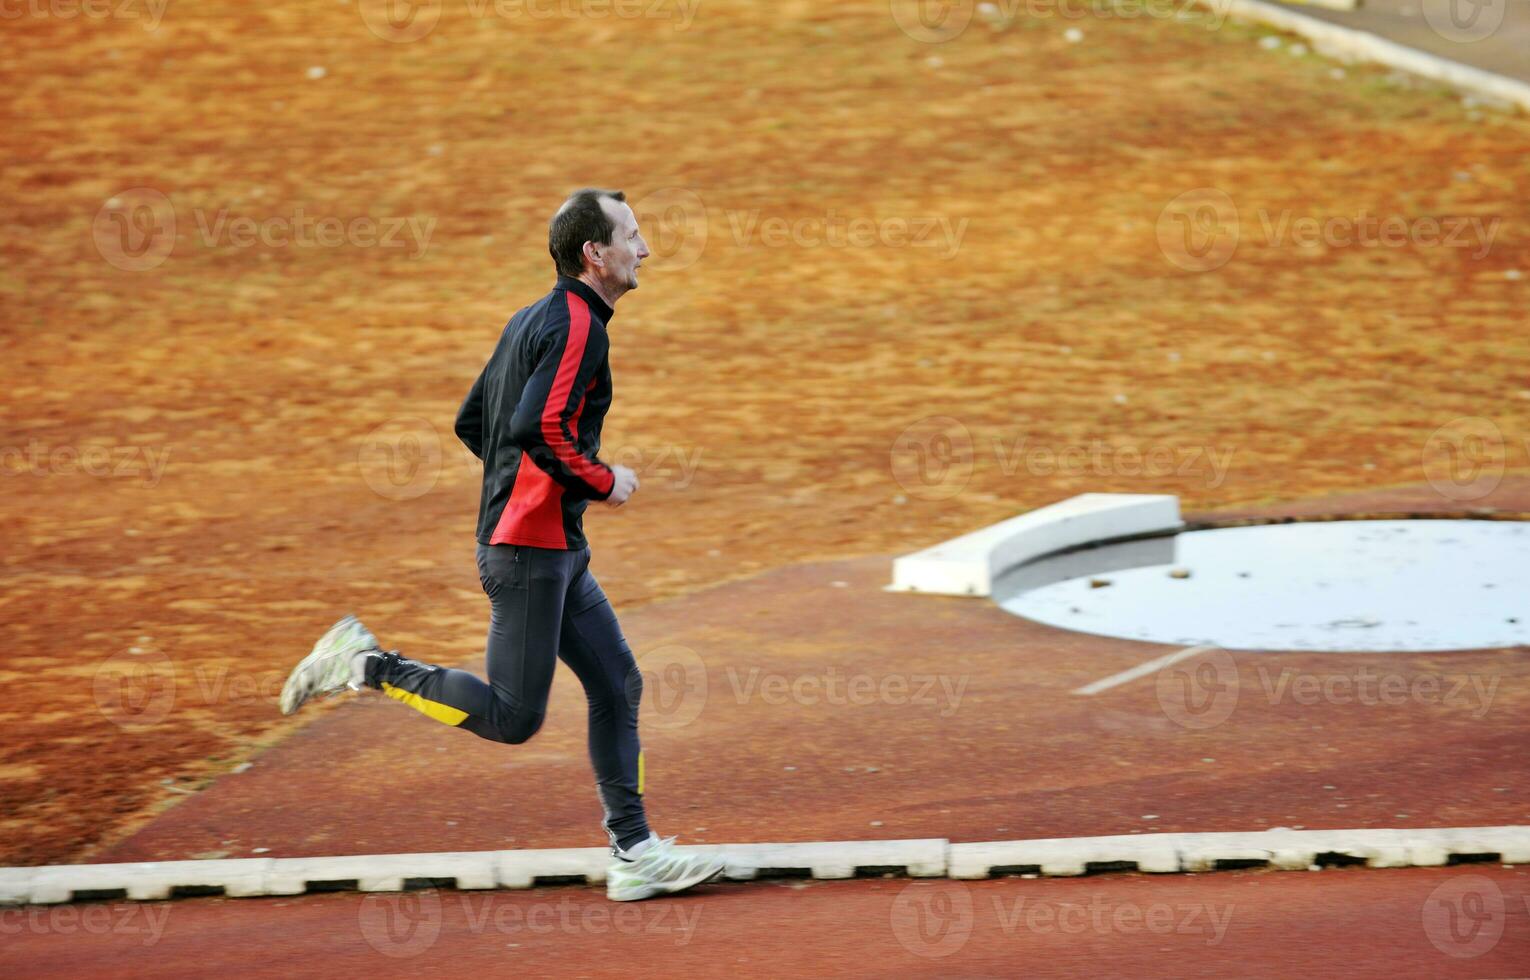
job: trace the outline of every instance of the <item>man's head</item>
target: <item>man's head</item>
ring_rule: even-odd
[[[627,291],[637,288],[637,267],[651,253],[639,232],[636,218],[623,192],[586,188],[576,192],[567,199],[551,220],[549,230],[549,249],[559,275],[582,279],[594,288],[611,304]]]

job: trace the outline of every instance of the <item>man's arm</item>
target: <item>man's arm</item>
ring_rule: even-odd
[[[590,384],[608,352],[608,341],[604,329],[590,322],[588,311],[575,308],[571,313],[568,329],[557,331],[525,387],[511,419],[511,438],[539,468],[543,469],[574,498],[603,500],[610,496],[615,481],[612,469],[592,456],[580,453],[576,448],[572,422]]]
[[[476,457],[482,459],[483,419],[483,397],[484,379],[488,371],[487,364],[473,384],[457,415],[455,426],[455,432],[458,437]]]

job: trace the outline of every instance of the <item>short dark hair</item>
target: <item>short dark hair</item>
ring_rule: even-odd
[[[611,244],[616,228],[614,221],[607,215],[601,203],[603,197],[625,202],[626,198],[623,191],[585,188],[571,194],[551,220],[549,227],[549,251],[555,263],[557,273],[562,276],[577,277],[583,273],[583,245],[587,242]]]

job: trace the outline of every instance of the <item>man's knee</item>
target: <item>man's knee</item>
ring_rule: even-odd
[[[497,740],[509,744],[521,744],[530,740],[539,730],[545,718],[544,713],[520,707],[504,699],[496,699],[494,718]]]
[[[537,715],[526,721],[517,724],[505,731],[503,740],[508,744],[522,744],[530,740],[539,730],[543,722],[543,716]]]
[[[644,685],[642,674],[634,668],[627,676],[623,685],[605,684],[586,687],[585,692],[591,715],[597,719],[611,718],[630,719],[638,713],[642,700]]]

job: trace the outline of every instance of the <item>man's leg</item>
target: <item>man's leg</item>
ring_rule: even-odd
[[[605,827],[614,845],[626,851],[651,837],[643,804],[643,758],[638,733],[638,711],[643,683],[631,651],[621,631],[614,611],[593,575],[588,570],[589,550],[583,550],[564,608],[559,655],[580,679],[588,699],[589,753],[605,815]]]
[[[605,826],[614,846],[607,872],[607,897],[616,901],[634,901],[680,892],[715,878],[725,870],[725,859],[718,854],[677,847],[672,837],[661,839],[649,832],[643,802],[643,757],[636,727],[643,682],[610,604],[587,567],[588,548],[568,596],[559,654],[581,680],[589,702],[589,752],[605,814]]]
[[[465,729],[487,739],[516,745],[530,739],[542,725],[556,662],[569,582],[578,567],[577,553],[512,545],[478,546],[477,557],[481,583],[492,604],[487,646],[488,683],[469,672],[424,664],[391,654],[373,655],[366,659],[365,683],[443,723]]]

